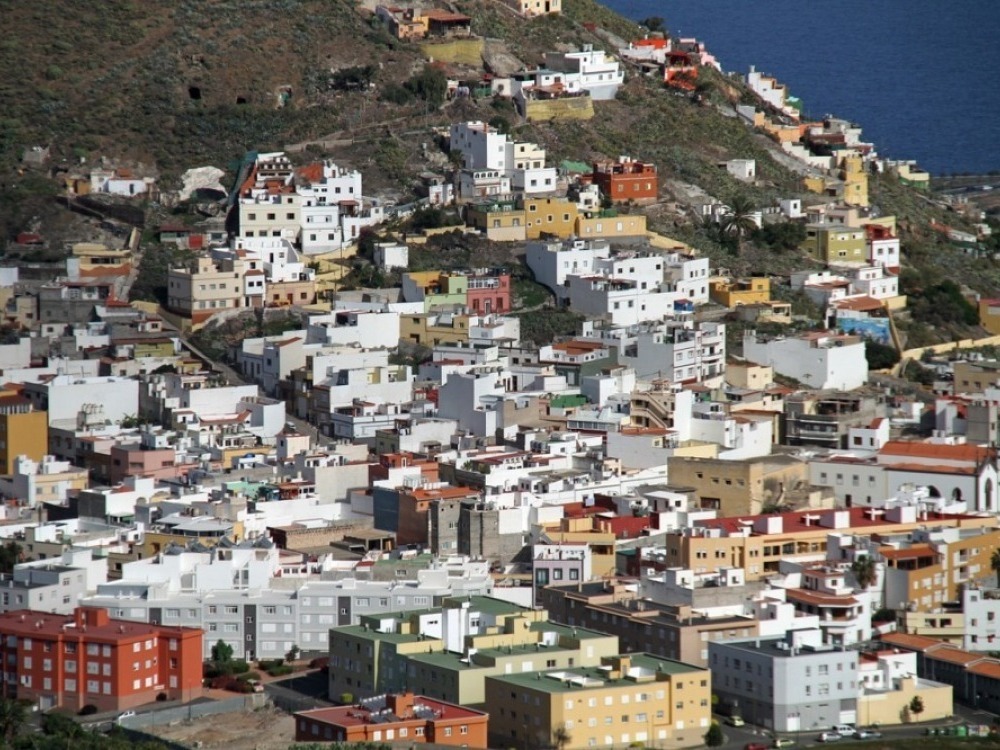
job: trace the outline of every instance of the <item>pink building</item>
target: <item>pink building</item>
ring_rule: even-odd
[[[500,314],[509,312],[511,308],[511,292],[510,275],[506,273],[497,273],[499,274],[470,275],[468,279],[467,294],[467,305],[470,311],[475,314]]]

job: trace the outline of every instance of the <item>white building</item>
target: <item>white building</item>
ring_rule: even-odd
[[[812,332],[793,338],[759,339],[753,330],[744,334],[743,345],[744,357],[751,362],[772,366],[775,372],[803,383],[811,389],[828,389],[851,390],[865,384],[869,376],[864,342],[857,337],[821,332]]]
[[[375,265],[384,270],[390,270],[394,268],[408,268],[408,248],[406,244],[391,242],[376,242],[374,250],[374,261]]]
[[[575,240],[553,241],[538,240],[528,242],[526,246],[526,262],[538,282],[552,290],[560,300],[566,300],[570,296],[565,283],[569,275],[590,275],[596,273],[596,260],[610,258],[611,251],[610,244],[605,240]]]
[[[585,44],[580,51],[557,53],[546,53],[545,58],[546,65],[549,69],[566,74],[566,82],[571,90],[580,90],[588,92],[594,101],[613,100],[624,81],[624,72],[620,69],[618,61],[607,57],[603,49],[596,49],[590,44]]]
[[[734,159],[725,162],[725,167],[728,173],[735,178],[745,182],[753,182],[756,178],[756,162],[752,159]]]
[[[78,377],[70,375],[57,375],[46,382],[24,384],[23,395],[29,399],[36,410],[47,410],[49,425],[82,420],[86,425],[106,421],[119,422],[126,417],[137,416],[139,408],[139,385],[137,380],[115,377]]]
[[[721,383],[725,370],[726,341],[724,324],[703,322],[693,326],[653,326],[639,332],[634,347],[627,347],[619,359],[619,363],[632,367],[640,380],[659,379],[677,382]]]

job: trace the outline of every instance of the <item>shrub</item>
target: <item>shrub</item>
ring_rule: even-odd
[[[78,715],[83,716],[92,715],[98,713],[98,707],[92,704],[86,704],[78,711]]]
[[[290,665],[278,665],[266,670],[270,676],[275,677],[292,674],[294,670]]]
[[[329,664],[329,657],[316,657],[311,660],[308,665],[310,669],[321,669],[328,668]]]

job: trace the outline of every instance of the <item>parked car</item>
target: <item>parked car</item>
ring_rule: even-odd
[[[745,725],[744,720],[739,716],[731,716],[726,719],[726,724],[735,727],[741,727]]]
[[[821,733],[818,739],[822,743],[838,741],[842,739],[842,735],[835,731],[827,731],[822,733]]]
[[[854,738],[862,740],[867,739],[881,738],[883,734],[879,731],[871,729],[859,729],[854,732]]]
[[[843,737],[850,737],[854,735],[856,729],[854,726],[846,724],[840,724],[842,725],[835,725],[831,730],[839,734]]]
[[[757,742],[750,742],[745,744],[744,750],[769,750],[765,743]]]
[[[790,738],[775,738],[772,747],[777,749],[791,746],[795,744],[794,740]]]
[[[133,710],[126,710],[118,715],[116,719],[116,724],[121,725],[123,721],[129,718],[136,716],[136,712]]]

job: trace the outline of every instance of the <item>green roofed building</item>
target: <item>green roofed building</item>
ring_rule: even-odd
[[[597,665],[490,676],[486,678],[485,699],[490,711],[490,745],[497,747],[550,747],[556,744],[568,750],[639,746],[663,748],[677,748],[700,745],[711,721],[711,677],[708,669],[644,653],[604,657]]]
[[[618,637],[549,622],[546,610],[526,608],[492,597],[476,596],[446,599],[443,606],[420,611],[364,616],[359,625],[330,629],[329,695],[335,700],[346,694],[354,701],[379,694],[404,690],[462,705],[480,705],[485,701],[484,682],[489,675],[516,674],[554,668],[590,667],[599,665],[601,658],[618,652]]]

